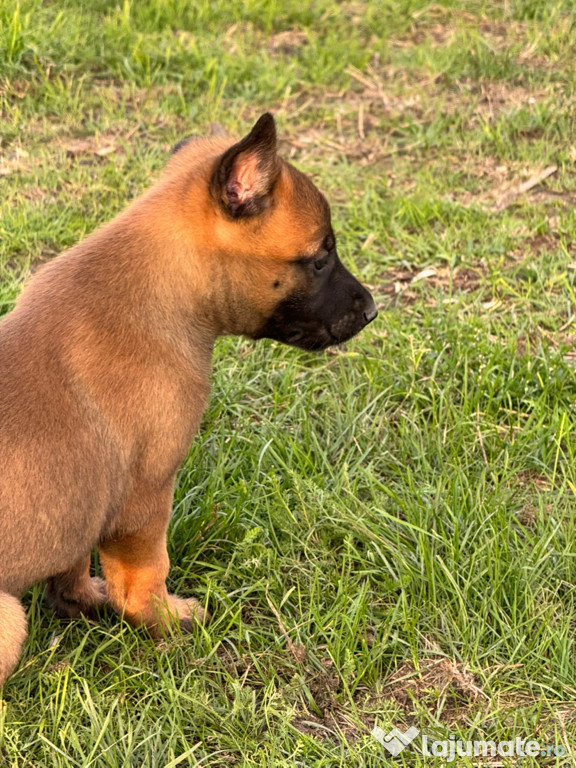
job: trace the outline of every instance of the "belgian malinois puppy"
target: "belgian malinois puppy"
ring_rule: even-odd
[[[0,685],[4,682],[17,663],[26,634],[26,617],[18,595],[35,583],[46,580],[48,601],[63,616],[89,615],[105,602],[134,624],[160,636],[178,622],[185,628],[205,619],[203,608],[193,598],[183,599],[168,593],[165,584],[169,566],[166,543],[175,476],[198,427],[208,399],[211,358],[215,339],[222,334],[243,334],[254,339],[267,337],[313,351],[350,339],[378,314],[372,296],[339,262],[327,201],[308,178],[278,156],[275,123],[266,113],[238,144],[223,138],[180,142],[160,181],[115,219],[39,271],[24,290],[14,310],[0,323]],[[97,547],[105,580],[90,577],[90,556]]]

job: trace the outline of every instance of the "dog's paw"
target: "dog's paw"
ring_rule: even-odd
[[[178,617],[181,629],[186,632],[193,632],[198,626],[207,624],[210,620],[211,616],[197,600],[193,598],[177,600],[178,608]]]
[[[108,599],[104,580],[96,577],[90,578],[76,584],[76,588],[72,591],[63,589],[58,577],[48,580],[45,595],[50,606],[60,618],[77,618],[83,615],[89,618],[97,617],[98,610],[106,604]]]
[[[180,598],[173,595],[168,595],[168,602],[164,604],[161,618],[154,623],[148,625],[148,630],[153,637],[162,638],[172,634],[179,627],[180,631],[188,633],[194,632],[199,626],[207,623],[210,619],[210,615],[195,598]]]

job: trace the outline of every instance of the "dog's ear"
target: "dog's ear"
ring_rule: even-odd
[[[217,161],[211,180],[211,189],[214,196],[232,218],[248,217],[259,214],[268,207],[273,187],[280,173],[281,165],[277,152],[277,139],[274,118],[269,112],[260,117],[248,135],[239,142],[228,149]]]

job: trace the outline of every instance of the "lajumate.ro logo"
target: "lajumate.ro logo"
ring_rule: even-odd
[[[563,744],[549,745],[541,745],[539,741],[517,737],[511,740],[497,742],[492,740],[475,740],[471,741],[459,739],[455,735],[451,735],[446,739],[434,739],[422,733],[420,744],[420,751],[423,756],[444,758],[447,763],[451,763],[458,757],[551,757],[563,757],[569,752]],[[387,733],[381,728],[377,726],[372,730],[372,734],[392,756],[396,756],[415,740],[421,732],[415,727],[411,727],[404,732],[395,727]]]

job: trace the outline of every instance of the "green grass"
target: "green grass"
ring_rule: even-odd
[[[520,737],[576,749],[575,587],[576,583],[576,380],[574,374],[576,252],[573,35],[575,16],[570,0],[480,1],[367,0],[360,2],[269,0],[51,2],[0,0],[0,314],[9,310],[29,269],[63,250],[119,211],[158,176],[172,143],[188,133],[206,133],[212,120],[240,133],[266,108],[276,112],[285,155],[314,177],[331,201],[343,259],[372,287],[382,310],[378,320],[344,348],[315,356],[272,343],[225,339],[217,347],[211,405],[179,478],[170,540],[172,589],[207,601],[215,618],[205,631],[157,644],[111,616],[99,624],[59,621],[43,606],[41,586],[27,596],[31,630],[23,661],[0,698],[0,764],[17,768],[52,766],[210,766],[320,768],[384,766],[390,758],[369,731],[415,725],[430,735],[499,740]],[[506,187],[517,186],[552,164],[558,169],[536,188],[500,207]],[[408,747],[394,763],[424,765],[415,749]],[[554,764],[575,764],[571,754]]]

